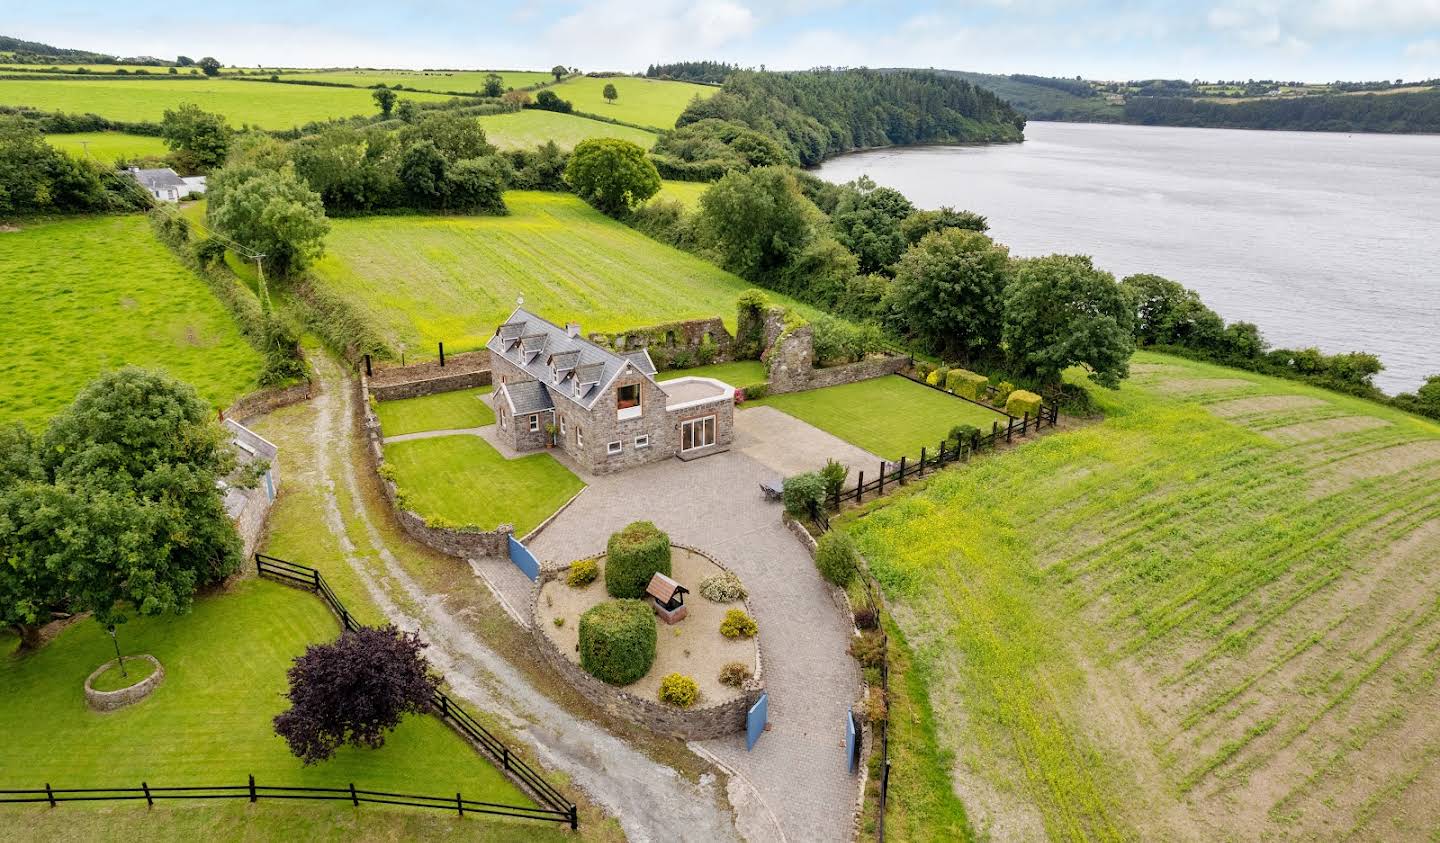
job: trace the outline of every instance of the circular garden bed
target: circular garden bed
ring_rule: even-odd
[[[164,669],[156,658],[148,654],[126,657],[123,676],[118,660],[110,660],[95,670],[86,680],[84,688],[87,703],[96,711],[111,711],[138,702],[148,696],[164,680]]]
[[[542,585],[536,603],[534,622],[560,653],[598,678],[623,680],[610,683],[637,697],[659,702],[663,679],[674,673],[693,678],[700,694],[690,705],[705,708],[743,696],[742,683],[722,684],[720,677],[727,664],[740,663],[750,675],[757,669],[757,639],[753,637],[727,637],[719,631],[729,611],[747,609],[740,595],[728,602],[714,602],[701,594],[701,583],[713,577],[733,575],[698,551],[676,546],[672,547],[669,576],[691,592],[685,596],[686,617],[671,625],[655,617],[650,598],[615,600],[607,590],[606,555],[572,564],[572,571],[595,563],[595,577],[585,585],[569,585],[565,571]],[[655,653],[647,671],[640,673],[651,639]],[[582,616],[587,630],[585,655],[580,646]],[[648,634],[647,614],[655,632],[653,640]]]

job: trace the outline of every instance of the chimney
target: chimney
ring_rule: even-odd
[[[580,323],[571,321],[566,324],[566,333],[569,338],[579,338],[581,331]]]

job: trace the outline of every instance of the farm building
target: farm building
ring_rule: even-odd
[[[244,551],[247,558],[256,550],[265,522],[278,490],[278,450],[275,445],[232,419],[224,419],[223,424],[239,462],[238,474],[254,461],[263,460],[268,466],[252,488],[244,488],[221,480],[226,512],[234,523],[244,543]]]
[[[712,378],[688,377],[657,383],[655,366],[645,349],[618,353],[582,337],[578,323],[569,323],[564,329],[518,307],[488,341],[495,389],[493,401],[502,438],[517,451],[538,450],[550,444],[570,454],[583,469],[600,475],[674,456],[686,460],[725,451],[733,437],[734,387]]]
[[[173,169],[167,168],[144,169],[133,167],[128,171],[139,184],[158,201],[176,202],[191,193],[204,193],[206,188],[206,177],[200,176],[185,178],[180,177]]]

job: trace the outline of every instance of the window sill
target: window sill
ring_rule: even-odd
[[[643,408],[639,406],[627,408],[617,410],[617,420],[622,421],[640,418],[643,414]]]

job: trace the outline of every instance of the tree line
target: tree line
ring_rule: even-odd
[[[665,79],[706,84],[723,84],[730,75],[741,70],[739,65],[715,61],[684,61],[649,65],[644,75],[648,78]]]
[[[1381,94],[1348,94],[1290,97],[1223,103],[1176,97],[1128,97],[1123,107],[1126,122],[1148,125],[1311,131],[1440,132],[1440,90],[1425,92]]]

